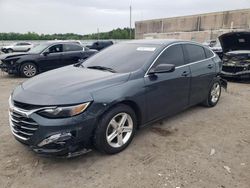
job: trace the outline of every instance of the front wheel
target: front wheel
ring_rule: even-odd
[[[33,77],[34,76],[38,73],[37,68],[37,66],[33,63],[23,63],[25,64],[21,65],[20,71],[22,76],[29,78]]]
[[[113,108],[106,113],[100,121],[98,126],[97,127],[96,132],[94,138],[94,144],[96,148],[97,149],[102,152],[109,154],[113,154],[118,153],[125,149],[130,143],[132,140],[134,136],[137,124],[135,112],[128,106],[126,105],[120,105]]]
[[[203,102],[204,105],[208,107],[214,107],[218,102],[220,98],[221,94],[221,85],[220,81],[214,81],[212,85],[211,86],[207,99]]]

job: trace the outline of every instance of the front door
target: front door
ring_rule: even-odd
[[[57,44],[48,48],[45,52],[46,53],[41,54],[38,62],[40,67],[41,71],[46,71],[51,70],[57,68],[59,68],[61,63],[62,55],[62,44]]]
[[[169,47],[164,51],[156,61],[152,68],[160,64],[174,64],[176,67],[175,71],[166,73],[160,73],[152,75],[145,75],[146,96],[148,116],[148,121],[150,121],[165,116],[170,115],[182,110],[189,105],[190,80],[191,76],[190,67],[185,65],[185,62],[184,58],[182,45],[177,44]]]

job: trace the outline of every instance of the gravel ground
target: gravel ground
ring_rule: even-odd
[[[136,187],[140,188],[145,187],[167,187],[214,188],[218,187],[223,188],[249,188],[250,182],[250,83],[229,83],[227,92],[223,92],[221,100],[215,108],[206,108],[199,106],[194,107],[179,114],[160,123],[156,123],[151,127],[145,128],[139,131],[131,145],[123,152],[116,155],[109,156],[101,154],[95,151],[77,158],[67,159],[44,158],[38,156],[26,147],[15,141],[9,130],[7,110],[8,106],[7,101],[11,91],[17,85],[25,80],[0,74],[0,187],[7,188],[33,188],[54,187],[58,188],[75,187]]]

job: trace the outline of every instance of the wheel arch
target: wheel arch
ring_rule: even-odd
[[[142,121],[142,112],[138,104],[135,102],[131,100],[125,100],[127,99],[120,101],[119,101],[115,103],[114,103],[107,108],[102,114],[102,115],[106,113],[108,111],[116,106],[121,105],[121,104],[129,106],[135,113],[137,121],[137,127],[135,128],[139,129],[140,126]]]
[[[214,77],[210,83],[210,88],[212,84],[216,81],[220,82],[221,86],[226,90],[227,90],[227,80],[226,80],[222,78],[221,79],[220,73],[218,74]]]
[[[37,68],[38,72],[40,72],[38,64],[37,65],[36,61],[32,60],[25,60],[19,63],[19,72],[20,70],[22,65],[26,63],[33,63]]]

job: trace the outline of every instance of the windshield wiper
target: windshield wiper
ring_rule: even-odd
[[[84,59],[80,59],[79,58],[78,63],[74,64],[75,67],[80,67],[84,68],[84,66],[82,65],[84,61]]]
[[[76,67],[80,67],[84,68],[84,65],[83,67],[82,62],[79,62],[73,65]]]
[[[116,72],[114,69],[108,67],[100,66],[90,66],[86,68],[93,69],[101,70],[108,71],[113,73],[117,73]]]

